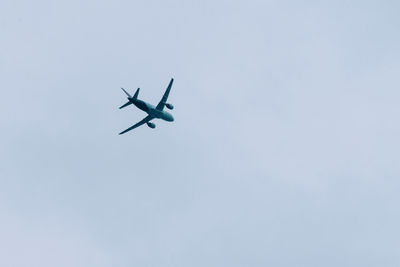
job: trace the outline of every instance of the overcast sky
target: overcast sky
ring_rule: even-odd
[[[273,0],[229,1],[160,1],[80,1],[37,1],[1,0],[0,8],[0,267],[172,266],[176,267],[237,266],[317,267],[400,266],[400,164],[399,160],[400,72],[400,3],[394,0],[282,1]],[[119,87],[126,87],[132,94],[136,88],[141,87],[140,98],[154,104],[160,100],[171,77],[176,78],[168,101],[174,104],[174,122],[155,121],[157,129],[143,126],[122,136],[117,134],[146,116],[132,106],[118,110],[127,99]]]

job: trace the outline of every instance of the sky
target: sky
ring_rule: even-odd
[[[2,0],[0,4],[0,267],[175,266],[308,266],[400,266],[400,195],[399,128],[400,66],[399,2],[392,0],[371,1],[367,0],[335,1],[251,0],[247,1],[205,0],[94,1]],[[143,126],[122,136],[117,134],[143,118],[145,114],[131,106],[121,110],[117,108],[127,101],[120,86],[132,92],[140,86],[140,98],[154,104],[160,100],[171,77],[175,79],[169,100],[174,106],[174,123],[156,121],[156,130]]]

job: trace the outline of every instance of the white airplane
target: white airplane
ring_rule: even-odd
[[[170,122],[175,121],[172,115],[166,111],[162,110],[166,107],[171,110],[175,107],[171,104],[167,103],[168,96],[173,83],[174,79],[172,78],[161,100],[156,107],[150,104],[138,99],[138,95],[141,88],[138,88],[133,97],[123,88],[121,88],[125,93],[128,97],[128,102],[121,106],[120,109],[121,109],[133,103],[138,109],[142,110],[148,114],[144,119],[127,129],[118,134],[120,135],[125,133],[138,127],[146,123],[149,127],[155,129],[156,125],[150,121],[154,119],[161,119]]]

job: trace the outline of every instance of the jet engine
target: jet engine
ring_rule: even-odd
[[[149,122],[147,123],[148,127],[149,127],[153,129],[157,126],[153,123]]]
[[[172,104],[168,103],[167,102],[166,107],[171,110],[175,108],[174,107]]]

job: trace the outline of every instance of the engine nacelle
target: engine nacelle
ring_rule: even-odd
[[[157,126],[153,123],[149,122],[147,123],[148,127],[149,127],[153,129]]]
[[[171,110],[175,108],[174,107],[172,104],[168,103],[167,102],[166,107]]]

